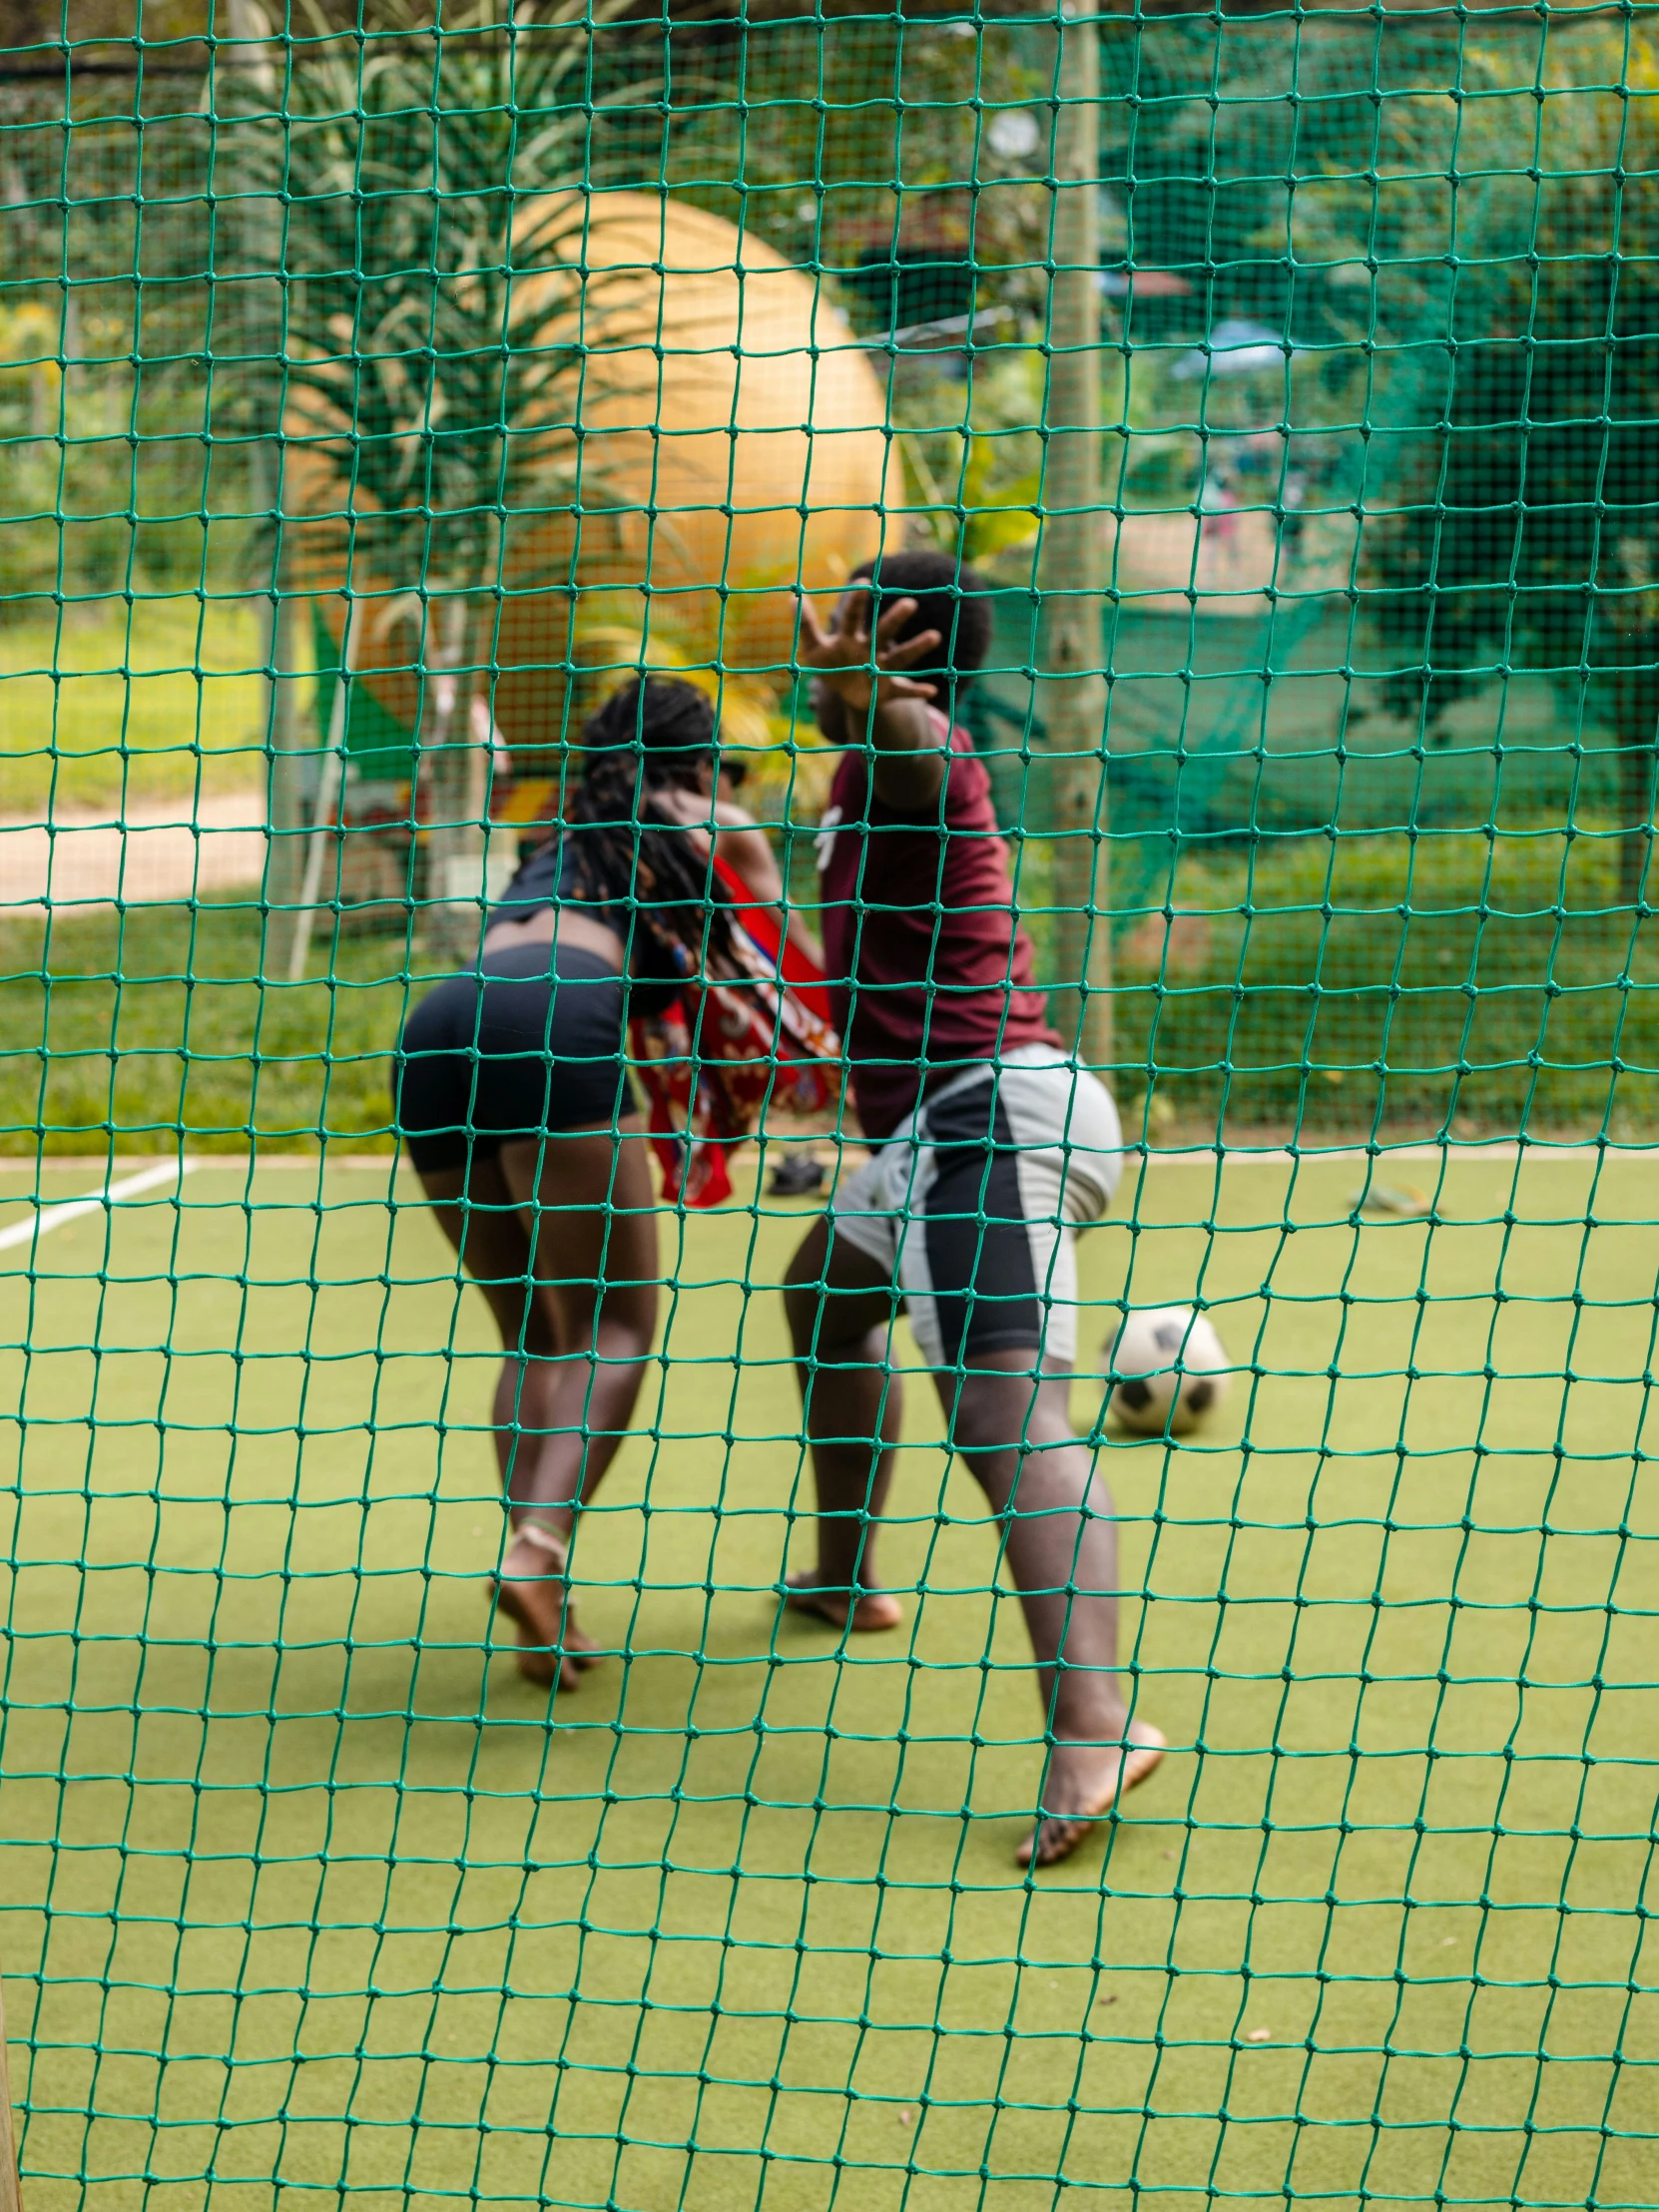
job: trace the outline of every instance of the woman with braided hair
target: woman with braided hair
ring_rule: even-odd
[[[654,1335],[658,1273],[654,1190],[648,1145],[624,1054],[629,1018],[670,1007],[710,966],[727,967],[734,937],[730,911],[715,889],[707,825],[725,828],[732,810],[715,802],[719,733],[709,698],[684,681],[632,681],[605,703],[584,730],[585,768],[562,829],[525,863],[488,919],[476,972],[442,980],[407,1017],[395,1064],[397,1125],[437,1221],[488,1302],[506,1354],[494,1396],[494,1438],[512,1532],[494,1587],[497,1606],[517,1630],[519,1668],[533,1680],[573,1688],[596,1647],[576,1626],[566,1581],[572,1529],[628,1430]],[[754,833],[762,853],[745,852],[754,896],[776,900],[783,890],[763,834]]]

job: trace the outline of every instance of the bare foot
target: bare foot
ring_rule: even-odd
[[[1020,1847],[1015,1857],[1021,1866],[1054,1864],[1070,1856],[1086,1839],[1092,1823],[1104,1817],[1125,1794],[1152,1774],[1164,1755],[1167,1739],[1149,1723],[1134,1720],[1127,1728],[1127,1745],[1055,1744],[1044,1783],[1044,1812],[1031,1836]],[[1051,1801],[1059,1809],[1047,1811]]]
[[[788,1577],[785,1586],[785,1603],[792,1609],[821,1616],[834,1626],[858,1633],[890,1631],[901,1623],[903,1616],[898,1600],[885,1590],[864,1588],[849,1611],[847,1590],[824,1586],[816,1572],[806,1572]]]
[[[519,1525],[493,1585],[497,1609],[514,1623],[518,1637],[517,1665],[526,1679],[541,1686],[575,1689],[582,1671],[599,1663],[599,1646],[577,1626],[565,1576],[569,1548],[554,1534],[528,1521]]]

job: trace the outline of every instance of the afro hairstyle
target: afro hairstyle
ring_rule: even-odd
[[[937,678],[960,694],[968,687],[987,656],[992,634],[990,587],[980,575],[950,554],[926,549],[885,553],[861,564],[848,579],[849,589],[867,582],[876,602],[875,620],[896,600],[910,598],[916,609],[903,628],[899,640],[925,630],[937,630],[941,642],[907,673],[918,678]]]

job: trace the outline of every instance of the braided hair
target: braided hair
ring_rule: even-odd
[[[585,762],[582,780],[568,807],[577,881],[587,898],[628,907],[653,938],[671,953],[684,949],[700,967],[705,943],[722,952],[730,948],[731,928],[713,877],[708,849],[700,851],[685,828],[656,813],[652,794],[672,788],[696,789],[703,769],[718,760],[718,724],[712,702],[700,689],[680,679],[648,677],[627,683],[604,702],[584,727]]]

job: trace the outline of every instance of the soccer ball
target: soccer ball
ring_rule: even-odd
[[[1184,1433],[1215,1412],[1228,1395],[1230,1359],[1213,1325],[1188,1308],[1172,1307],[1131,1312],[1104,1348],[1109,1382],[1107,1409],[1123,1426],[1143,1434]]]

